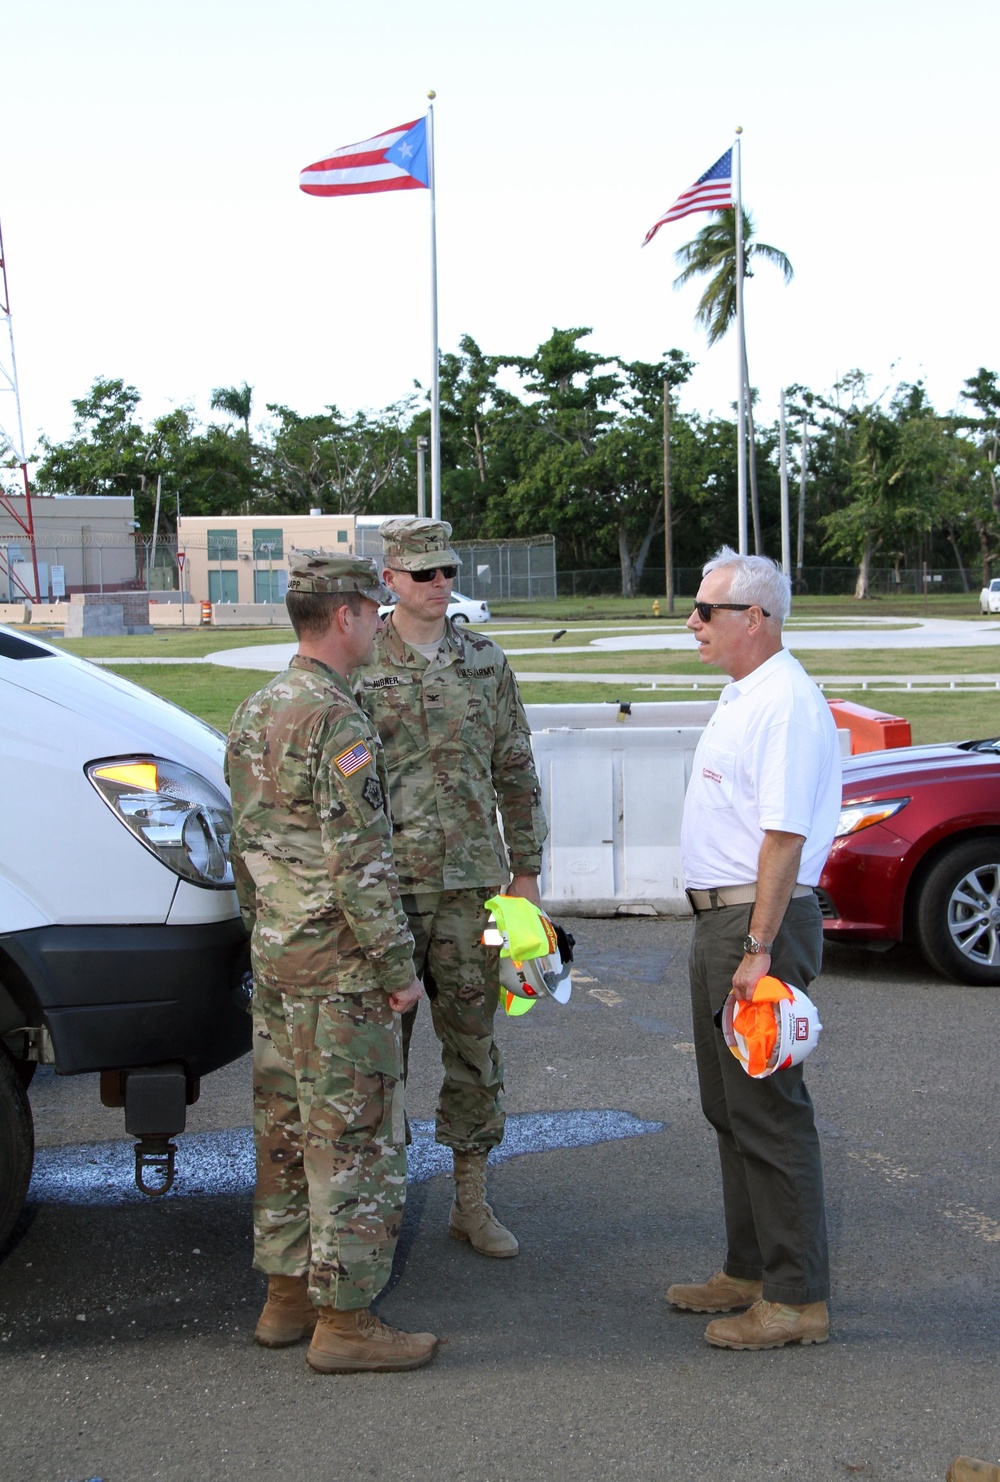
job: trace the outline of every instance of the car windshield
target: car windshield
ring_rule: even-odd
[[[1000,754],[1000,737],[982,740],[959,743],[961,748],[971,752]]]

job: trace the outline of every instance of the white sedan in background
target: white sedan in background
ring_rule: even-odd
[[[981,613],[985,615],[1000,612],[1000,578],[993,578],[988,585],[982,589],[980,596]]]
[[[484,623],[490,620],[490,612],[487,602],[468,598],[457,592],[453,592],[447,610],[447,616],[459,623]],[[390,613],[394,604],[389,603],[380,607],[380,616],[385,617]]]

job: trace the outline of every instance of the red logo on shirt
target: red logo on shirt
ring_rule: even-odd
[[[723,779],[721,774],[707,767],[703,767],[702,776],[705,779],[721,785]]]

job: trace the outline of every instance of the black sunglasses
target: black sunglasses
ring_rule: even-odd
[[[389,568],[395,571],[404,571],[415,583],[430,583],[439,571],[445,580],[452,580],[457,574],[458,567],[454,565],[441,565],[443,566],[419,570],[407,570],[403,568]]]
[[[745,611],[760,604],[707,603],[700,601],[694,601],[694,609],[702,622],[708,624],[711,620],[713,610],[724,610]],[[760,610],[764,617],[771,617],[769,611],[761,607]]]

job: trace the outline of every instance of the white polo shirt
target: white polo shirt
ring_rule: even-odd
[[[816,885],[834,837],[841,805],[841,761],[835,723],[824,697],[794,657],[783,648],[742,680],[728,684],[697,746],[685,799],[681,834],[682,858],[687,887],[702,889],[755,882],[764,831],[769,829],[802,835],[805,839],[797,882]]]

